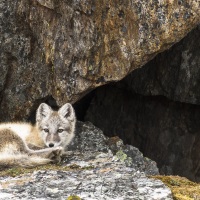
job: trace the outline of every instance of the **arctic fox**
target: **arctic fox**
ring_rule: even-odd
[[[64,105],[57,111],[53,111],[51,107],[44,103],[42,103],[37,110],[36,117],[36,125],[34,126],[28,123],[6,123],[0,124],[0,169],[10,167],[14,167],[18,166],[27,168],[46,164],[52,162],[60,162],[61,157],[64,151],[67,146],[72,140],[74,136],[76,119],[73,107],[68,103]]]

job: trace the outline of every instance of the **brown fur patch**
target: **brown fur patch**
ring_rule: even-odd
[[[26,147],[24,143],[20,137],[11,130],[9,129],[4,129],[0,130],[0,151],[2,151],[5,147],[7,145],[12,145],[16,148],[15,149],[21,152],[26,152]]]

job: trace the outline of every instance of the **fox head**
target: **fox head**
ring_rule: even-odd
[[[76,119],[74,110],[71,104],[67,103],[61,107],[58,111],[54,111],[51,107],[44,103],[42,103],[37,110],[36,117],[36,125],[40,131],[40,135],[44,142],[47,147],[55,147],[60,146],[64,148],[71,142],[74,136]]]

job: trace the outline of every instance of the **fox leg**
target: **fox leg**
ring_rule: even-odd
[[[53,148],[48,148],[37,150],[32,150],[28,148],[27,149],[28,153],[27,151],[28,155],[33,156],[38,156],[43,158],[47,158],[52,160],[52,162],[56,162],[57,163],[58,161],[58,164],[61,160],[62,155],[63,151],[63,148],[61,147],[57,147]]]
[[[41,147],[28,143],[27,145],[29,149],[34,150],[40,150],[45,148]]]

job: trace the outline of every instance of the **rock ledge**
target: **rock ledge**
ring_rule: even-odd
[[[63,165],[68,166],[77,166],[77,168],[71,171],[55,170],[43,170],[35,171],[32,173],[15,177],[0,177],[0,199],[44,199],[66,199],[71,195],[77,195],[83,200],[93,200],[97,199],[104,200],[121,200],[125,199],[130,200],[146,199],[151,200],[172,200],[172,195],[170,189],[163,184],[160,180],[151,179],[146,176],[147,174],[152,175],[159,174],[155,162],[148,159],[144,158],[137,148],[130,146],[125,146],[120,139],[113,138],[108,140],[103,134],[102,131],[93,126],[91,123],[78,123],[77,128],[77,134],[75,139],[69,148],[69,154]]]

